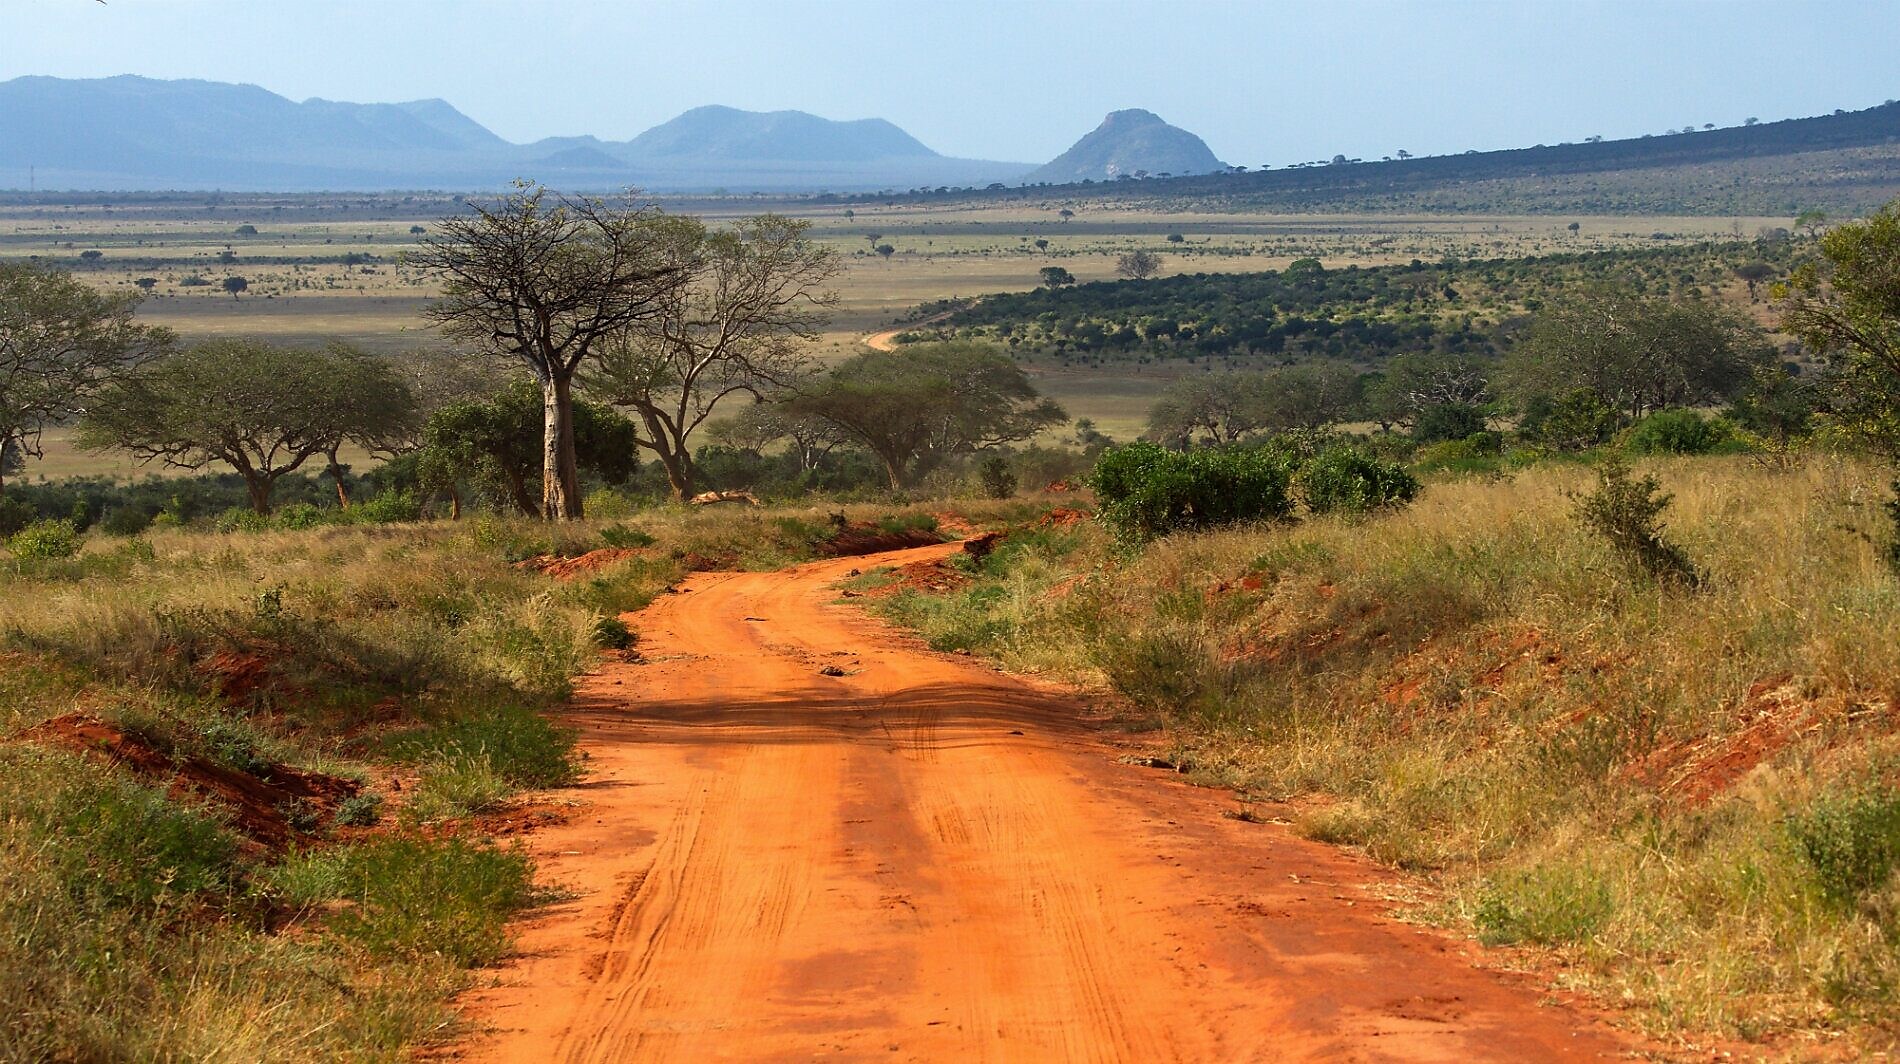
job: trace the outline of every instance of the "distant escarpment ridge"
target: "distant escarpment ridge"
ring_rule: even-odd
[[[76,80],[31,76],[0,83],[0,188],[275,191],[435,188],[481,190],[524,177],[567,188],[602,189],[633,185],[657,191],[836,191],[982,185],[1019,180],[1034,164],[944,157],[885,120],[835,121],[797,111],[753,112],[717,106],[695,108],[626,142],[605,141],[591,136],[549,138],[528,144],[511,144],[440,99],[384,104],[355,104],[316,99],[296,102],[255,86],[193,80],[161,80],[132,76]]]

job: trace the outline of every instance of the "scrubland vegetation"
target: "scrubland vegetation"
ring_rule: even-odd
[[[1257,276],[1152,278],[1131,251],[1127,280],[926,308],[898,351],[816,361],[839,261],[801,221],[766,214],[722,231],[642,205],[568,199],[529,187],[417,233],[442,297],[427,314],[465,348],[384,360],[341,344],[308,351],[255,340],[186,341],[134,319],[137,297],[103,296],[47,266],[0,264],[0,691],[0,985],[13,1003],[0,1054],[30,1058],[388,1059],[446,1029],[445,996],[508,949],[507,918],[540,896],[524,853],[489,838],[528,809],[516,796],[584,773],[571,734],[542,715],[599,653],[639,653],[624,619],[690,569],[781,566],[830,551],[935,540],[933,505],[1016,524],[951,592],[900,590],[881,607],[934,642],[1117,692],[1138,720],[1166,725],[1175,763],[1254,802],[1282,803],[1302,831],[1429,875],[1439,890],[1426,915],[1562,960],[1561,977],[1682,1038],[1713,1030],[1784,1045],[1821,1031],[1880,1044],[1900,1016],[1900,804],[1893,799],[1900,514],[1890,464],[1900,445],[1892,209],[1825,232],[1825,219],[1713,247],[1333,269],[1310,258]],[[1041,394],[1026,367],[1040,359],[1194,364],[1151,398],[1145,439],[1121,445]],[[18,482],[49,429],[84,443],[203,473],[178,480]],[[1091,488],[1095,519],[1026,520],[1017,490]],[[682,505],[709,488],[749,504],[710,512]]]

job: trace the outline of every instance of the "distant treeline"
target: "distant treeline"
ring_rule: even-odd
[[[1372,363],[1399,353],[1425,351],[1481,355],[1500,354],[1515,319],[1579,287],[1609,282],[1634,294],[1656,297],[1709,295],[1740,286],[1759,299],[1769,281],[1787,272],[1797,245],[1780,229],[1750,241],[1504,259],[1421,261],[1389,266],[1328,269],[1315,259],[1297,260],[1284,270],[1234,274],[1191,274],[1140,281],[1097,282],[923,305],[919,317],[949,313],[941,322],[900,336],[900,340],[942,336],[998,340],[1021,352],[1078,360],[1267,357],[1316,358]]]

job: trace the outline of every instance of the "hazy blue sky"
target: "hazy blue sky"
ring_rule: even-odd
[[[123,73],[250,82],[288,96],[377,102],[439,96],[512,141],[583,132],[621,140],[693,106],[714,102],[752,109],[796,108],[835,118],[887,117],[944,154],[1017,161],[1046,161],[1116,108],[1143,107],[1201,135],[1224,161],[1257,166],[1321,157],[1504,147],[1819,113],[1900,98],[1900,2],[1487,0],[1280,2],[1232,0],[699,0],[108,0],[0,0],[0,79],[31,73],[78,77]]]

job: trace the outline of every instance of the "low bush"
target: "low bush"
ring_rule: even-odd
[[[69,520],[41,519],[29,524],[8,538],[7,547],[17,557],[24,559],[59,559],[72,557],[79,551],[80,537]]]
[[[594,643],[603,649],[626,650],[635,643],[635,635],[626,623],[617,617],[603,617],[595,623],[592,634]]]
[[[1247,521],[1284,519],[1291,513],[1290,476],[1285,460],[1262,450],[1231,447],[1175,452],[1144,441],[1105,451],[1087,478],[1099,501],[1099,516],[1124,543],[1137,544],[1179,531],[1213,528]]]
[[[986,496],[993,499],[1005,499],[1013,497],[1016,493],[1019,485],[1018,478],[1010,467],[1008,460],[999,455],[988,455],[979,465],[978,470],[980,483]]]
[[[1693,455],[1709,453],[1735,438],[1734,426],[1723,418],[1709,418],[1696,411],[1687,409],[1670,409],[1656,412],[1638,422],[1629,430],[1624,443],[1625,449],[1633,453],[1649,455],[1658,454]]]
[[[1357,513],[1400,507],[1412,501],[1419,489],[1419,482],[1398,463],[1373,458],[1353,448],[1333,447],[1301,465],[1295,479],[1302,500],[1310,511],[1317,514],[1338,512]]]
[[[1576,518],[1605,539],[1619,557],[1654,578],[1695,587],[1702,582],[1702,574],[1680,547],[1665,538],[1658,517],[1671,501],[1669,494],[1658,494],[1661,484],[1652,474],[1634,479],[1628,466],[1614,457],[1599,468],[1599,485],[1594,492],[1574,496]]]
[[[1887,884],[1900,860],[1900,796],[1881,791],[1829,797],[1789,820],[1789,833],[1812,870],[1818,891],[1829,903],[1850,910],[1865,896]]]
[[[1492,879],[1483,890],[1475,917],[1482,941],[1492,945],[1527,943],[1555,945],[1584,942],[1615,913],[1613,895],[1599,877],[1588,870],[1559,867],[1535,869]]]
[[[572,753],[578,736],[574,729],[556,725],[542,715],[524,707],[506,704],[468,710],[465,717],[424,728],[399,733],[384,739],[379,752],[391,760],[404,763],[422,763],[469,758],[483,761],[505,782],[524,787],[553,787],[572,782],[579,773]]]

